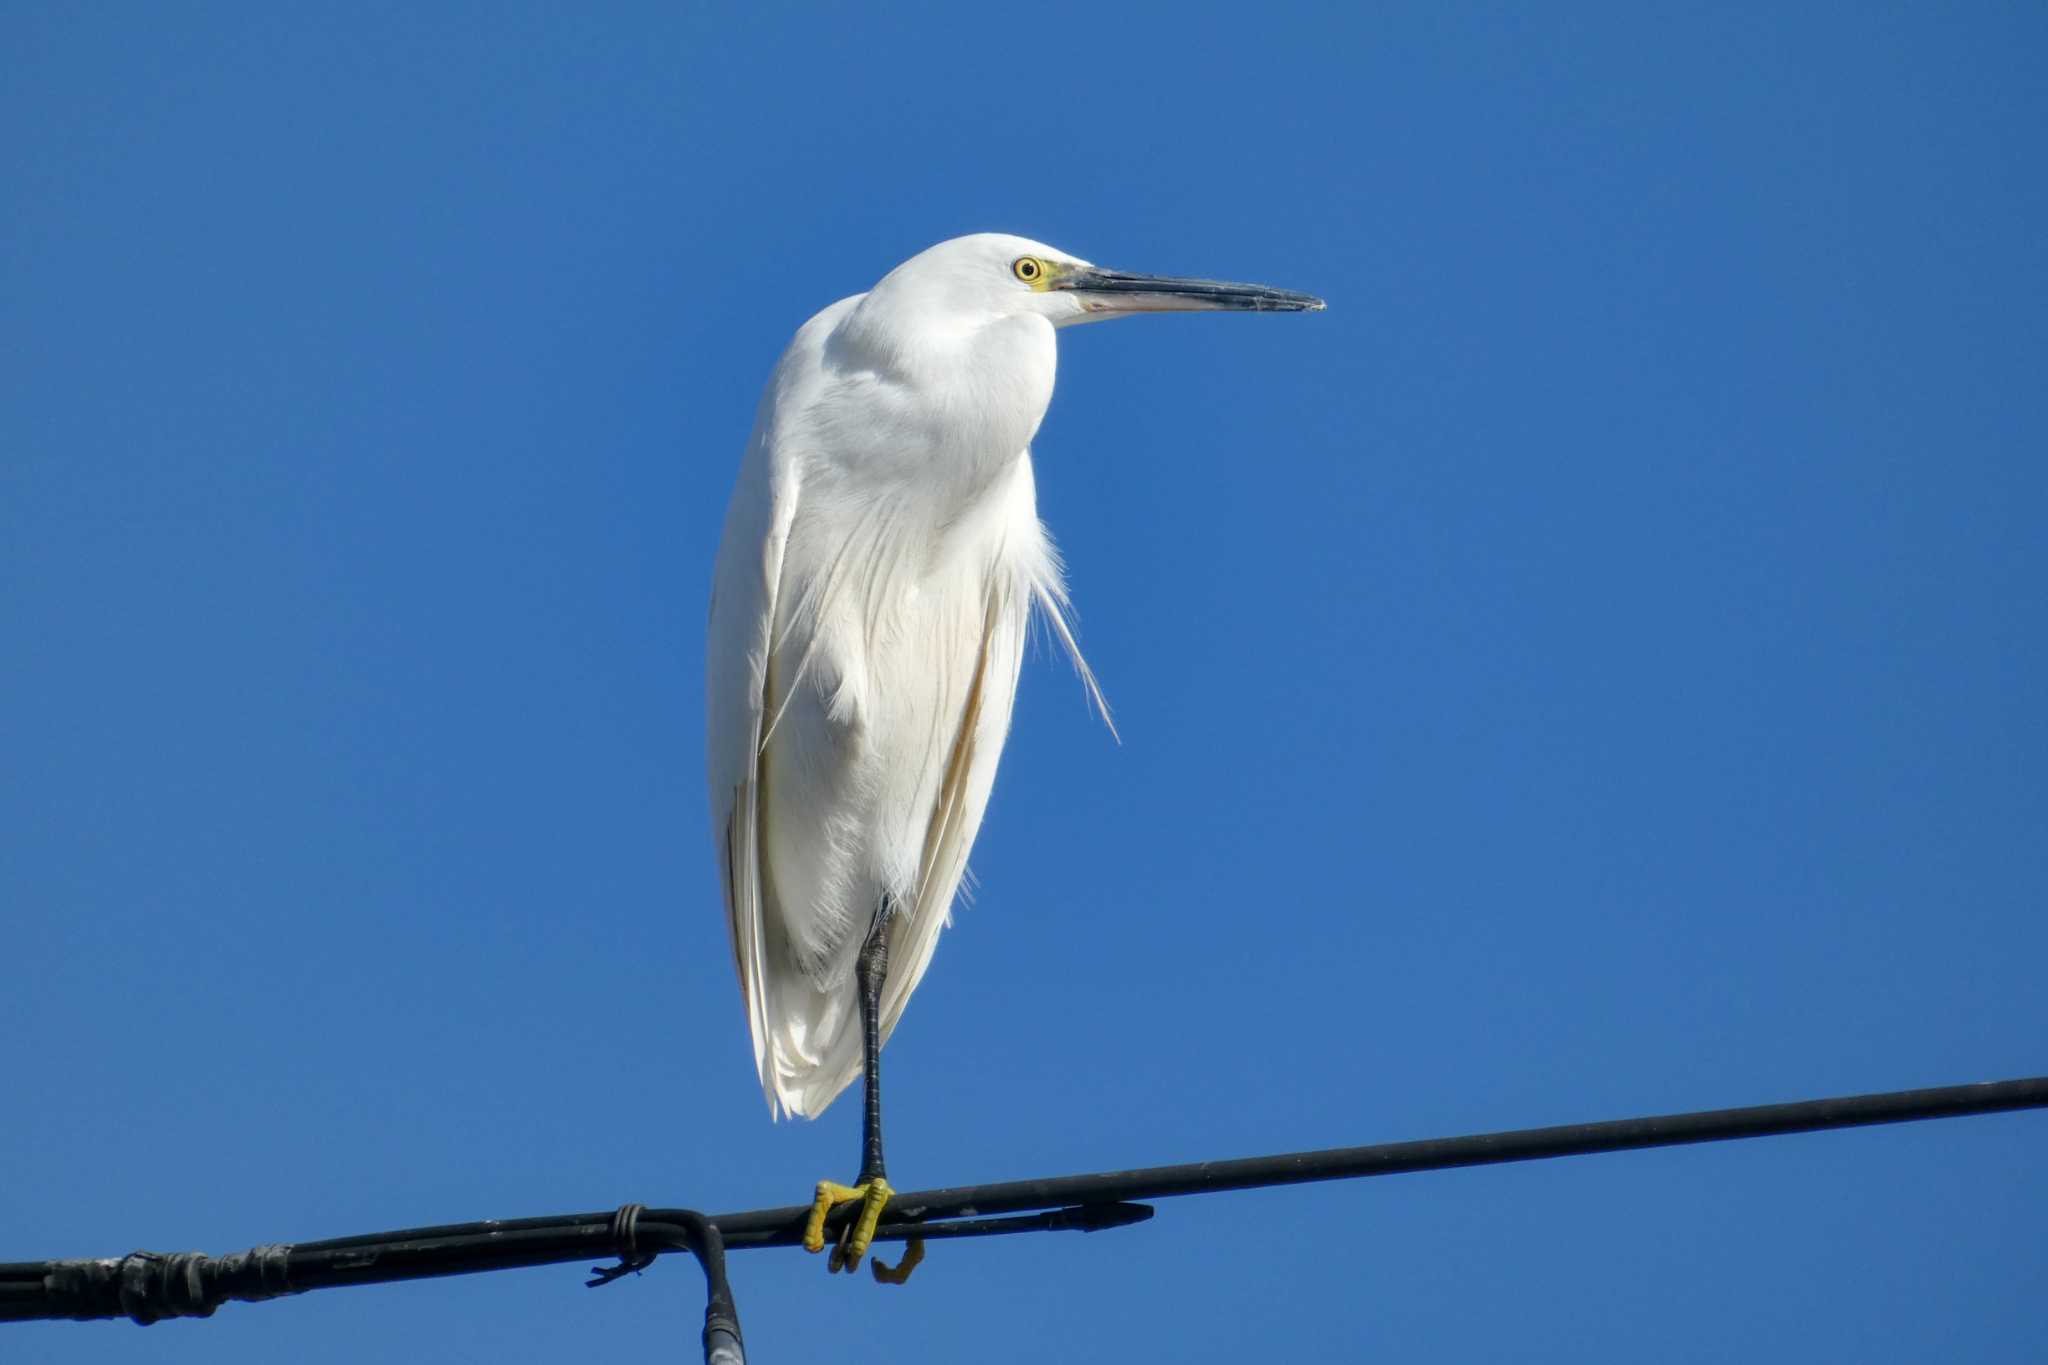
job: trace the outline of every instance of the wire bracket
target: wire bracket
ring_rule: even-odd
[[[638,1220],[648,1207],[640,1203],[626,1203],[613,1214],[611,1233],[620,1263],[609,1267],[595,1266],[591,1268],[593,1278],[585,1282],[587,1288],[603,1287],[628,1274],[637,1274],[652,1264],[656,1258],[652,1252],[642,1252],[638,1245]]]

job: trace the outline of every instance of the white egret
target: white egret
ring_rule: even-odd
[[[818,1252],[831,1206],[860,1200],[833,1259],[833,1269],[857,1267],[888,1199],[880,1126],[879,1053],[929,964],[982,819],[1008,729],[1029,616],[1038,607],[1101,703],[1063,615],[1067,598],[1057,554],[1036,514],[1030,444],[1054,392],[1056,327],[1143,312],[1320,310],[1320,299],[1263,286],[1116,273],[1021,237],[983,233],[942,242],[895,268],[870,291],[830,305],[800,328],[767,383],[728,511],[716,569],[706,656],[710,812],[757,1071],[772,1111],[813,1118],[864,1071],[864,1159],[853,1187],[820,1182],[805,1244]]]

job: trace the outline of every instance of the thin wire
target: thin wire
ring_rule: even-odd
[[[1092,1231],[1139,1222],[1152,1212],[1136,1200],[1729,1140],[2048,1107],[2048,1076],[2016,1080],[1052,1178],[898,1194],[876,1240],[997,1235],[1064,1229]],[[228,1257],[139,1253],[124,1258],[0,1263],[0,1320],[201,1317],[229,1299],[253,1300],[341,1285],[386,1282],[619,1256],[623,1261],[648,1253],[707,1246],[706,1228],[732,1250],[800,1242],[808,1208],[792,1206],[702,1217],[684,1209],[646,1209],[630,1219],[611,1211],[417,1228],[258,1249]],[[989,1217],[1034,1210],[1035,1217]]]
[[[929,1219],[1111,1201],[1129,1201],[1741,1139],[2048,1107],[2048,1076],[2023,1079],[1344,1148],[897,1194],[886,1211],[897,1218]],[[717,1215],[715,1219],[732,1248],[798,1242],[806,1208]],[[882,1225],[896,1239],[919,1235],[913,1223]],[[850,1207],[832,1225],[853,1215]]]

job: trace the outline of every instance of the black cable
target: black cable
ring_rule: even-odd
[[[1048,1207],[1147,1199],[1709,1142],[2048,1107],[2048,1076],[2024,1079],[1404,1142],[896,1194],[886,1210],[889,1217],[930,1219]],[[798,1243],[808,1208],[792,1207],[715,1216],[731,1249]],[[915,1225],[884,1223],[876,1239],[897,1240],[917,1234]],[[842,1211],[827,1223],[832,1227],[852,1214]]]
[[[146,1323],[172,1316],[206,1316],[228,1299],[254,1300],[338,1285],[385,1282],[619,1256],[622,1268],[598,1272],[598,1283],[628,1272],[656,1251],[691,1249],[704,1266],[712,1303],[707,1306],[706,1349],[724,1281],[723,1250],[797,1244],[809,1209],[792,1206],[710,1216],[679,1209],[626,1210],[426,1227],[249,1251],[218,1259],[194,1253],[0,1264],[0,1320],[129,1318]],[[1998,1082],[1023,1181],[900,1194],[891,1201],[876,1240],[980,1236],[1062,1229],[1092,1231],[1142,1221],[1152,1211],[1134,1200],[1688,1144],[2048,1107],[2048,1076]],[[721,1303],[736,1347],[739,1329],[728,1288]],[[1035,1210],[1035,1217],[990,1217]]]

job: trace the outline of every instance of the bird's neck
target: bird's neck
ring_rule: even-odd
[[[921,486],[940,502],[971,503],[999,480],[1030,443],[1051,399],[1057,355],[1051,326],[1038,317],[1001,317],[974,327],[905,325],[901,318],[867,319],[856,309],[834,338],[834,361],[846,383],[840,397],[860,395],[867,448],[863,460],[872,475],[888,469]]]

